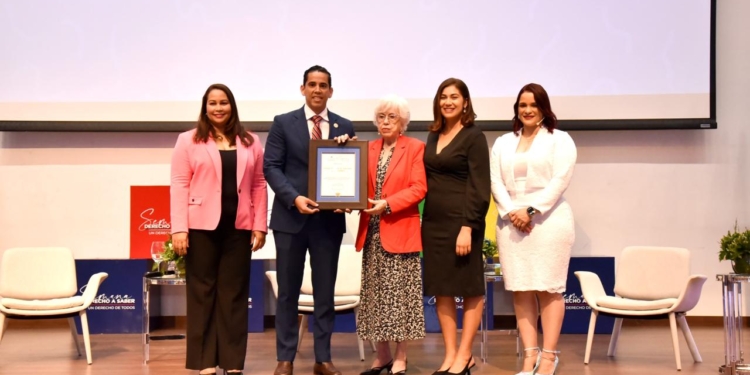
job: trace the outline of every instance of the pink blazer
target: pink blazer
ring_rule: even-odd
[[[193,139],[196,129],[179,134],[173,154],[171,164],[171,233],[187,232],[191,229],[213,230],[217,228],[221,212],[221,156],[215,143],[211,138],[205,143],[194,143]],[[239,200],[235,225],[237,229],[252,230],[267,232],[267,186],[263,172],[263,151],[258,135],[251,134],[254,141],[249,147],[244,146],[238,137],[236,141],[237,149],[237,175]]]
[[[422,247],[420,231],[421,227],[418,205],[425,196],[427,190],[425,169],[423,163],[425,144],[417,139],[400,135],[394,148],[390,163],[387,169],[381,192],[381,198],[387,201],[392,213],[380,215],[380,237],[383,248],[390,253],[404,253],[421,251]],[[368,170],[369,176],[368,197],[373,198],[375,193],[376,177],[379,156],[383,145],[382,138],[369,142],[368,159]],[[363,249],[366,239],[370,215],[361,212],[359,227],[355,243],[358,252]]]

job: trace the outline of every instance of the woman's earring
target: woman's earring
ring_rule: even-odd
[[[466,113],[466,108],[464,108],[463,111],[463,113]]]

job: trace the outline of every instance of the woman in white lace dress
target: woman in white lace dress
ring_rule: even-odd
[[[491,151],[491,170],[492,194],[498,208],[497,238],[506,289],[513,292],[515,312],[525,355],[522,373],[553,374],[557,366],[557,344],[561,329],[565,308],[562,294],[565,290],[571,248],[574,241],[574,220],[572,210],[562,195],[569,183],[577,156],[575,144],[567,133],[556,129],[557,119],[552,111],[548,95],[542,86],[531,83],[520,89],[514,108],[513,131],[498,138]],[[544,336],[541,351],[537,341],[537,324],[539,308],[537,298],[540,306]]]

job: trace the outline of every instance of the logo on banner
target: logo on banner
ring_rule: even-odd
[[[151,234],[162,235],[168,235],[170,232],[171,226],[168,220],[164,218],[159,219],[154,217],[155,208],[149,208],[140,213],[140,218],[143,220],[141,224],[138,228],[139,231],[147,231]]]
[[[464,307],[464,298],[462,297],[454,297],[454,298],[456,305],[456,309],[463,309]],[[432,306],[436,304],[436,297],[432,296],[425,302],[424,303],[429,306]]]
[[[162,242],[166,240],[171,231],[170,204],[170,186],[130,186],[130,259],[151,259],[151,247],[154,242]]]
[[[94,310],[135,310],[135,300],[133,297],[126,294],[122,295],[119,294],[115,295],[111,295],[101,294],[96,297],[89,308],[89,309]]]
[[[563,295],[565,303],[565,310],[590,310],[590,307],[582,296],[579,297],[575,292],[573,293],[564,293]]]
[[[136,301],[134,297],[126,294],[106,294],[102,293],[95,298],[88,309],[91,310],[135,310]],[[87,286],[85,285],[80,288],[80,293],[83,294]]]

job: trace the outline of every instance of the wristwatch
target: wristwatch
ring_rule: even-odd
[[[533,217],[536,213],[536,211],[532,206],[528,207],[526,211],[529,216],[529,217]]]

